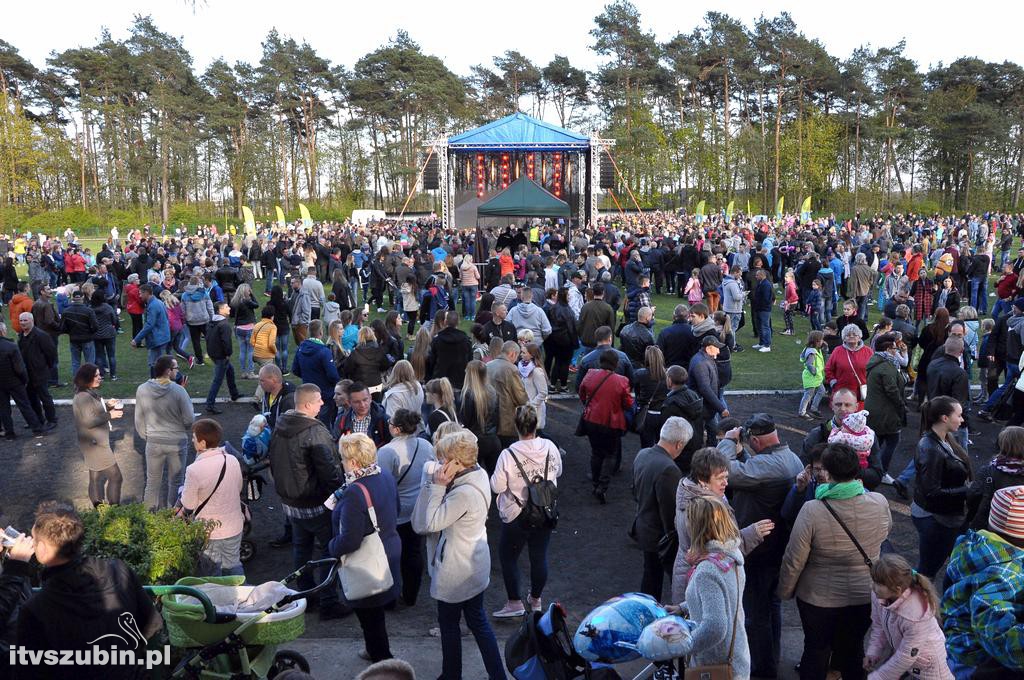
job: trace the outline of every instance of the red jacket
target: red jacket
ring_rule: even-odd
[[[826,382],[831,383],[834,379],[835,383],[832,389],[833,394],[838,390],[844,388],[851,390],[860,402],[859,385],[866,385],[867,377],[867,364],[874,352],[866,345],[862,345],[857,351],[851,351],[844,345],[839,345],[830,355],[825,367]]]
[[[1004,300],[1011,299],[1016,295],[1018,279],[1017,275],[1012,273],[1003,276],[998,282],[996,286],[996,290],[998,298]]]
[[[906,272],[909,281],[914,282],[920,278],[920,274],[924,261],[923,255],[919,253],[914,253],[908,262]]]
[[[86,270],[85,258],[79,253],[66,253],[64,263],[66,273],[84,273]]]
[[[139,293],[139,284],[130,283],[124,286],[125,305],[126,311],[130,314],[143,314],[144,310]]]
[[[625,411],[631,408],[633,404],[629,380],[624,376],[614,373],[608,378],[609,371],[602,369],[591,369],[587,373],[579,390],[580,397],[584,402],[588,402],[583,415],[585,421],[591,423],[622,431],[626,430]]]

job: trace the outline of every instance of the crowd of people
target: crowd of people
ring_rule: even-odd
[[[437,609],[444,678],[461,678],[460,619],[471,629],[490,679],[507,677],[483,601],[491,569],[486,520],[495,511],[501,523],[496,545],[507,602],[490,616],[510,620],[542,609],[564,452],[546,430],[548,399],[571,390],[581,401],[576,433],[590,444],[590,482],[594,503],[604,504],[618,469],[631,466],[636,515],[630,533],[643,552],[638,588],[696,620],[691,664],[730,664],[735,678],[779,676],[782,600],[795,598],[804,634],[800,678],[861,677],[1007,678],[1024,676],[1024,324],[1024,248],[1012,257],[1014,239],[1024,234],[1024,216],[999,214],[950,218],[896,215],[851,220],[725,219],[652,213],[610,218],[570,234],[539,222],[505,230],[446,231],[430,220],[269,228],[245,237],[202,227],[196,232],[114,234],[93,254],[69,232],[64,237],[0,238],[2,297],[18,340],[0,339],[0,423],[8,440],[17,438],[10,401],[37,437],[57,426],[51,388],[69,375],[74,385],[73,414],[93,505],[121,503],[123,479],[108,437],[125,406],[101,395],[103,380],[117,380],[117,335],[130,333],[130,347],[145,350],[151,377],[135,390],[134,429],[145,442],[145,506],[173,507],[215,523],[203,555],[209,574],[241,574],[243,465],[266,459],[282,504],[280,547],[291,546],[296,567],[315,555],[344,558],[378,535],[391,572],[390,585],[358,599],[331,587],[310,603],[325,621],[355,613],[364,634],[366,660],[390,659],[388,612],[417,604],[425,567]],[[761,352],[776,375],[801,372],[799,416],[814,422],[792,449],[769,413],[735,419],[727,401],[734,353]],[[251,380],[255,414],[235,452],[216,417],[223,382],[232,401],[242,396],[241,380]],[[890,539],[893,522],[882,484],[906,500],[919,541],[915,567],[897,553]],[[797,366],[771,365],[778,305],[787,336],[803,318],[810,329]],[[188,389],[188,373],[212,362],[205,418],[196,419]],[[921,414],[916,452],[904,470],[890,469],[913,410]],[[971,434],[994,420],[1006,421],[995,457],[971,451]],[[655,332],[656,298],[675,295],[671,322]],[[623,461],[623,437],[636,433],[642,448],[633,461]],[[61,335],[68,335],[70,375],[57,362]],[[516,560],[527,550],[530,586],[524,587]],[[988,318],[989,278],[998,271],[992,315]],[[744,349],[739,332],[749,324],[755,342]]]

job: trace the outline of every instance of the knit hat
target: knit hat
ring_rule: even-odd
[[[856,451],[869,451],[873,445],[875,434],[866,424],[867,411],[860,411],[847,415],[844,419],[841,427],[833,428],[829,435],[828,442],[847,444]]]
[[[998,489],[992,496],[989,518],[989,528],[993,531],[1002,535],[1018,539],[1024,539],[1024,485]]]
[[[1020,297],[1014,301],[1013,306],[1020,310],[1024,313],[1024,297]]]

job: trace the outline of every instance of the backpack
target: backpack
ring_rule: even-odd
[[[621,678],[613,669],[607,668],[598,669],[583,658],[574,649],[571,634],[566,623],[566,612],[560,603],[552,603],[546,612],[527,612],[519,628],[510,636],[505,645],[505,662],[511,676],[516,680],[570,680],[581,676],[593,680],[602,677],[608,680]]]
[[[527,489],[527,495],[525,504],[519,500],[516,496],[512,495],[513,500],[522,508],[521,517],[528,528],[555,528],[558,518],[558,490],[554,481],[547,478],[551,453],[546,454],[544,472],[543,477],[535,476],[531,481],[519,460],[511,449],[507,449],[525,482]]]

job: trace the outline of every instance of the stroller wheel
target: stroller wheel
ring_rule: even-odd
[[[246,563],[254,557],[257,551],[257,547],[253,541],[245,539],[243,539],[240,544],[239,558],[242,563]]]
[[[282,650],[275,653],[274,661],[268,673],[268,679],[273,678],[284,671],[293,669],[302,671],[304,673],[309,673],[310,667],[307,660],[300,653],[289,650]]]

